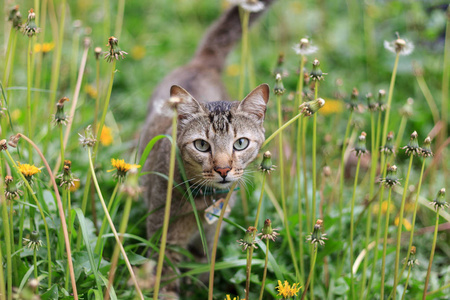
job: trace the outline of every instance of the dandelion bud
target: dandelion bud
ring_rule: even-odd
[[[70,160],[64,160],[63,173],[58,175],[56,178],[60,180],[60,186],[69,189],[73,187],[75,187],[75,181],[79,181],[79,179],[74,178],[74,177],[71,171],[71,164],[72,164]]]
[[[382,147],[381,148],[381,152],[383,152],[388,155],[391,154],[395,154],[394,139],[394,134],[392,131],[388,133],[386,140],[386,144]]]
[[[377,110],[377,103],[374,101],[372,93],[368,92],[370,93],[366,94],[366,98],[367,104],[369,111],[374,112]]]
[[[289,75],[287,69],[283,66],[284,64],[284,54],[282,53],[280,53],[278,57],[277,64],[273,72],[272,71],[272,75],[276,77],[277,74],[280,74],[282,78],[283,77],[287,77]]]
[[[84,147],[93,147],[97,141],[94,135],[90,124],[85,130],[85,134],[84,136],[80,134],[78,135],[80,136],[79,140],[80,144]]]
[[[306,102],[303,102],[299,107],[304,116],[310,116],[315,113],[322,107],[325,105],[325,100],[321,98],[319,98],[314,100]]]
[[[53,123],[59,125],[67,125],[68,117],[69,116],[64,113],[64,102],[68,101],[70,100],[66,97],[64,97],[59,100],[58,101],[56,105],[57,109],[57,110],[54,116],[53,114]]]
[[[415,155],[415,154],[419,155],[422,153],[421,149],[418,144],[418,135],[416,131],[415,131],[411,134],[410,141],[407,146],[405,146],[401,149],[405,149],[405,153],[408,155]]]
[[[19,191],[13,177],[11,176],[5,176],[5,186],[6,184],[5,191],[5,195],[6,199],[12,200],[19,196],[21,193],[20,189]]]
[[[313,244],[317,245],[318,244],[323,245],[325,244],[325,240],[327,240],[326,234],[322,234],[321,229],[323,224],[323,220],[319,219],[318,218],[314,226],[313,232],[309,235],[307,236],[306,240]]]
[[[112,36],[108,39],[108,43],[107,46],[109,47],[109,51],[105,53],[104,60],[105,58],[108,62],[112,62],[113,60],[117,60],[124,59],[124,55],[129,53],[126,52],[121,50],[118,46],[118,39],[113,36]]]
[[[412,246],[410,251],[410,255],[408,260],[407,262],[407,266],[414,267],[415,265],[419,265],[419,261],[417,260],[415,256],[416,254],[416,247],[414,246]]]
[[[437,212],[438,209],[444,209],[448,207],[449,207],[449,205],[445,200],[445,188],[443,188],[439,190],[435,199],[431,202],[430,201],[430,205],[434,206],[434,208]]]
[[[273,165],[272,164],[271,155],[270,151],[266,151],[263,156],[263,159],[259,167],[259,169],[263,172],[267,172],[269,175],[271,171],[273,171],[275,166]]]
[[[17,134],[12,136],[10,136],[8,143],[8,145],[14,148],[16,148],[19,140],[20,140],[20,133]]]
[[[27,247],[35,251],[39,250],[39,249],[43,244],[41,240],[39,240],[39,234],[37,231],[33,231],[32,233],[31,231],[30,237],[29,239],[25,238],[23,238],[23,244]]]
[[[249,226],[245,233],[245,234],[244,238],[237,241],[242,247],[242,251],[247,250],[247,249],[252,247],[256,249],[257,248],[255,244],[255,237],[257,229],[255,227],[251,226]]]
[[[384,183],[386,187],[392,188],[394,186],[400,183],[397,174],[397,168],[395,165],[389,166],[388,164],[387,169],[387,171],[386,178],[379,180]]]
[[[256,0],[245,0],[239,2],[241,7],[243,10],[248,12],[255,13],[260,11],[264,9],[265,5],[263,2]]]
[[[424,141],[423,146],[421,148],[421,153],[423,157],[428,157],[433,156],[433,153],[431,149],[431,138],[428,136]]]
[[[276,82],[274,87],[274,91],[275,95],[280,96],[284,94],[285,90],[285,89],[282,82],[282,77],[280,73],[276,74]]]
[[[275,238],[280,234],[277,232],[275,232],[279,229],[273,229],[271,225],[271,221],[270,219],[266,219],[264,223],[264,226],[262,230],[262,233],[258,234],[258,236],[261,236],[261,239],[270,239],[275,242]]]
[[[379,109],[379,110],[383,111],[385,109],[384,98],[386,94],[385,90],[384,89],[380,89],[378,93],[377,105]]]
[[[364,132],[362,132],[360,136],[359,135],[358,140],[355,147],[354,151],[355,151],[357,156],[360,156],[366,153],[367,152],[366,145],[366,133]]]
[[[95,57],[98,61],[100,55],[102,52],[102,51],[101,47],[95,47],[94,51]]]
[[[351,95],[350,100],[348,104],[348,108],[351,112],[352,111],[358,110],[359,106],[358,102],[359,92],[357,89],[358,88],[353,88]]]
[[[35,35],[40,32],[40,28],[38,28],[35,22],[35,17],[34,9],[31,8],[29,12],[29,13],[26,24],[22,27],[22,32],[30,37],[34,36]]]
[[[22,24],[22,17],[20,12],[19,11],[19,5],[15,5],[10,11],[9,13],[8,20],[12,22],[12,27],[18,30],[21,28]]]
[[[408,98],[406,102],[400,110],[400,114],[403,116],[408,118],[412,116],[413,114],[413,108],[412,106],[414,102],[413,98]]]
[[[327,75],[327,73],[323,73],[321,69],[319,67],[320,63],[319,60],[315,59],[313,62],[313,68],[310,74],[311,79],[314,81],[319,81],[324,79],[323,76],[323,75]]]

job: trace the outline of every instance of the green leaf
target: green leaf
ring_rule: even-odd
[[[48,291],[41,295],[41,300],[51,300],[58,299],[58,285],[56,284],[54,284]]]

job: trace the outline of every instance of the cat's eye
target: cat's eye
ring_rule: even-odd
[[[210,146],[209,143],[201,139],[199,139],[194,141],[194,145],[197,150],[202,152],[206,152],[210,150]]]
[[[241,151],[247,148],[249,144],[249,140],[246,138],[240,138],[234,143],[233,148],[238,151]]]

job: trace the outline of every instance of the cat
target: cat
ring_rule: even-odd
[[[261,146],[265,139],[263,123],[270,92],[268,84],[260,84],[240,102],[231,102],[221,78],[227,55],[241,38],[242,31],[238,6],[229,9],[212,25],[205,35],[191,61],[167,75],[155,89],[151,98],[146,122],[142,131],[139,151],[141,155],[150,140],[158,134],[171,134],[172,110],[168,104],[169,97],[178,97],[181,101],[177,108],[178,112],[177,142],[192,192],[195,197],[195,204],[201,218],[209,251],[212,245],[216,224],[205,223],[204,211],[220,198],[225,197],[226,191],[235,181],[242,182],[245,168],[255,159]],[[187,192],[181,192],[174,187],[170,212],[171,219],[168,232],[167,243],[190,250],[200,260],[204,260],[205,256],[192,206],[188,200]],[[147,219],[147,230],[148,238],[156,237],[155,233],[162,227],[166,200],[167,180],[153,173],[143,176],[144,198],[151,213]],[[170,149],[169,139],[162,139],[155,144],[146,161],[143,170],[168,174]],[[173,251],[167,250],[166,255],[175,264],[181,260],[181,255]],[[249,25],[253,23],[263,12],[250,13]],[[184,182],[177,167],[174,182],[179,183]],[[265,8],[274,0],[264,0]],[[229,203],[230,208],[234,202],[233,196]],[[183,183],[178,187],[185,188]]]

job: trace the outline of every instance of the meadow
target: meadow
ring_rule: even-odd
[[[185,257],[181,263],[164,262],[178,272],[183,299],[450,299],[450,217],[446,190],[450,182],[449,144],[450,6],[444,1],[311,1],[281,0],[275,2],[229,55],[223,78],[233,99],[240,100],[258,84],[268,83],[272,91],[266,114],[266,140],[257,159],[250,165],[229,218],[214,215],[216,224],[225,224],[219,238],[217,234],[207,263],[198,263],[187,249],[170,248]],[[0,92],[0,299],[169,299],[170,294],[163,288],[175,279],[160,277],[165,245],[164,231],[150,239],[146,237],[145,220],[149,216],[139,183],[147,153],[139,157],[137,150],[151,92],[166,74],[189,61],[206,29],[230,5],[225,1],[177,0],[129,1],[4,0],[1,19]],[[159,136],[147,145],[148,152],[158,140],[175,136]],[[243,21],[249,13],[242,9]]]

